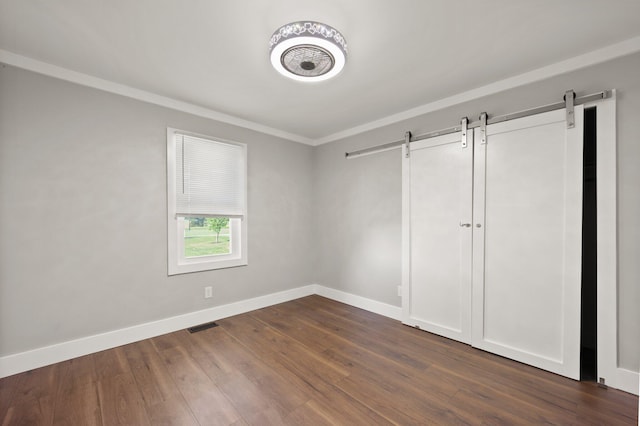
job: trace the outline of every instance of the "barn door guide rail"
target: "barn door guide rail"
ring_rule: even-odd
[[[409,158],[410,152],[409,147],[410,143],[435,137],[454,133],[458,132],[462,132],[461,143],[463,148],[467,147],[466,135],[469,130],[479,127],[483,130],[480,143],[486,143],[486,125],[493,124],[551,111],[566,108],[567,120],[567,127],[572,129],[575,125],[574,106],[610,98],[614,95],[611,90],[607,90],[588,95],[577,97],[573,90],[567,90],[563,98],[563,101],[517,112],[494,117],[489,117],[487,113],[483,112],[477,121],[470,122],[466,116],[462,118],[460,124],[455,126],[414,136],[410,132],[406,132],[403,139],[363,149],[345,153],[345,158],[350,159],[367,155],[386,151],[403,146],[405,151],[404,155]]]

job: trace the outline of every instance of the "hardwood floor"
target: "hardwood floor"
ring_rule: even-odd
[[[219,327],[191,334],[184,330],[0,379],[0,418],[2,425],[53,424],[80,425],[257,425],[280,424],[294,425],[463,424],[638,424],[638,397],[617,390],[600,388],[593,383],[580,383],[471,348],[466,345],[404,326],[393,320],[317,296],[305,298],[218,321]]]

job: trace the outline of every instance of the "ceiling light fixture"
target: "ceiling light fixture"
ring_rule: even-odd
[[[333,77],[341,71],[346,63],[347,51],[346,40],[337,30],[327,25],[317,22],[302,21],[286,24],[274,32],[270,40],[270,54],[271,62],[275,69],[283,75],[295,80],[308,82],[325,80]]]

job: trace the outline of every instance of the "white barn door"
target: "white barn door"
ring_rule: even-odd
[[[481,129],[475,128],[474,199],[472,344],[476,347],[575,379],[579,379],[582,203],[583,107],[575,107],[575,128],[567,129],[565,110],[559,110],[487,126],[486,143],[480,143]]]
[[[473,147],[469,131],[467,147],[461,145],[461,132],[410,143],[410,156],[406,157],[403,147],[403,323],[466,343],[471,341],[471,307],[472,191]]]

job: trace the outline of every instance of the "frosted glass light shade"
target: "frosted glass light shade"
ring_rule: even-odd
[[[347,51],[346,40],[337,30],[325,24],[314,22],[307,22],[301,21],[284,25],[274,32],[270,40],[270,57],[272,65],[278,72],[287,77],[295,80],[309,82],[326,80],[335,76],[343,69],[346,63]]]

